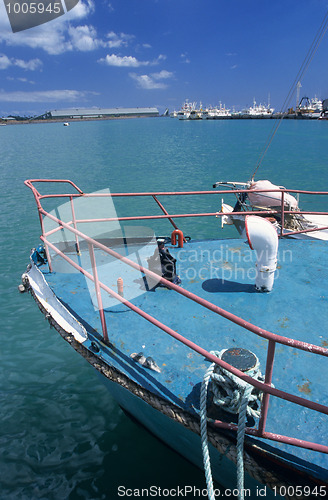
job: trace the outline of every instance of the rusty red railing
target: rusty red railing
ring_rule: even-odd
[[[227,191],[163,192],[155,193],[105,193],[85,194],[73,183],[68,180],[54,180],[36,179],[24,181],[26,185],[31,188],[37,203],[42,233],[41,238],[45,245],[50,271],[51,265],[50,248],[57,254],[89,279],[94,282],[104,340],[108,342],[108,331],[101,296],[101,289],[162,330],[195,351],[263,392],[263,397],[258,428],[246,428],[246,433],[260,437],[301,447],[328,454],[328,446],[265,431],[270,395],[274,396],[324,414],[328,414],[328,407],[272,387],[272,377],[276,343],[281,344],[315,354],[328,357],[328,349],[312,344],[281,336],[265,330],[252,324],[208,301],[170,282],[118,253],[83,233],[77,229],[77,224],[93,222],[158,219],[168,219],[175,231],[179,229],[173,219],[184,217],[218,216],[231,215],[231,213],[169,214],[156,197],[161,196],[178,196],[183,195],[218,194],[227,193]],[[99,280],[94,252],[95,247],[99,249],[161,283],[180,294],[249,331],[268,340],[267,357],[264,382],[257,381],[244,373],[225,362],[157,320],[111,289]],[[81,197],[103,197],[152,196],[165,215],[76,220],[74,208],[74,198]],[[92,269],[92,274],[84,269],[48,240],[48,236],[61,229],[67,229],[74,235],[77,253],[80,249],[79,240],[87,241]],[[71,207],[72,221],[65,222],[44,210],[40,201],[46,198],[69,198]],[[71,194],[55,194],[41,195],[33,184],[37,182],[52,183],[57,182],[68,183],[78,192]],[[318,214],[328,215],[328,212],[306,212],[285,210],[284,203],[284,195],[282,195],[281,211],[265,211],[266,215],[281,213],[282,227],[285,213],[300,214]],[[45,216],[58,224],[58,228],[45,232],[43,220]],[[216,427],[237,430],[237,425],[215,420]],[[328,192],[320,191],[316,192],[310,191],[288,190],[288,192],[307,194],[328,195]],[[264,214],[259,211],[233,213],[242,215],[253,214]],[[228,193],[249,192],[251,190],[235,190]],[[275,192],[275,190],[258,190],[255,192]],[[287,192],[279,189],[277,192]],[[315,231],[326,229],[323,227]]]

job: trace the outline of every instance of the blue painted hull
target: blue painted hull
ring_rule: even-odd
[[[154,435],[171,448],[201,469],[203,468],[203,460],[201,448],[201,441],[199,435],[186,428],[180,423],[168,417],[159,411],[153,408],[147,403],[119,385],[101,376],[102,382],[106,384],[107,389],[120,406],[123,409]],[[227,496],[234,491],[234,496],[237,496],[236,491],[236,471],[235,464],[224,455],[220,453],[210,444],[210,451],[212,471],[215,480],[226,489]],[[246,473],[245,482],[245,497],[256,499],[259,495],[259,490],[267,498],[282,498],[279,494],[275,494],[269,487],[265,487]]]

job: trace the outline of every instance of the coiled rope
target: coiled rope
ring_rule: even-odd
[[[212,382],[211,389],[213,393],[213,403],[219,406],[224,410],[238,415],[237,446],[237,486],[239,494],[238,499],[244,500],[244,440],[247,415],[255,418],[259,417],[260,410],[250,406],[250,403],[261,399],[262,394],[254,387],[219,366],[213,362],[206,371],[201,385],[200,404],[200,426],[204,468],[208,495],[209,500],[215,500],[212,474],[208,444],[207,429],[207,399],[209,382]],[[257,360],[256,365],[251,369],[244,372],[253,378],[259,380],[263,379],[262,375],[259,368],[259,361]],[[211,351],[211,353],[221,359],[222,356],[226,349],[219,351]]]

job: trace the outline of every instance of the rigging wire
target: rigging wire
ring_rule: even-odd
[[[297,82],[301,80],[304,76],[314,56],[317,51],[322,40],[328,28],[328,10],[317,32],[297,74],[293,82],[282,106],[281,111],[281,116],[279,120],[277,120],[270,133],[255,168],[250,180],[253,181],[256,174],[262,162],[283,119],[290,101],[293,96]]]

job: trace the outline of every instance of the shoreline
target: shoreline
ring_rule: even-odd
[[[97,117],[87,118],[89,117],[77,118],[56,118],[38,119],[16,120],[3,120],[0,122],[0,126],[7,125],[23,125],[32,124],[55,123],[69,123],[91,121],[97,121],[116,120],[123,119],[146,118],[159,118],[159,116],[141,116],[134,115],[132,116],[114,116],[97,118]]]
[[[113,116],[103,117],[63,118],[32,119],[22,120],[4,120],[0,121],[0,126],[9,125],[20,125],[54,123],[74,123],[90,121],[99,121],[116,120],[129,119],[152,118],[163,118],[163,116],[155,116],[133,115],[131,116]],[[280,113],[269,117],[261,116],[253,116],[241,115],[206,119],[206,121],[227,120],[278,120],[282,118]],[[292,114],[290,115],[285,115],[282,119],[305,120],[314,120],[325,121],[317,117],[305,116]],[[194,120],[187,120],[190,121],[203,121],[200,119],[196,119]],[[174,118],[169,116],[165,116],[165,118]],[[178,121],[184,121],[183,119]]]

